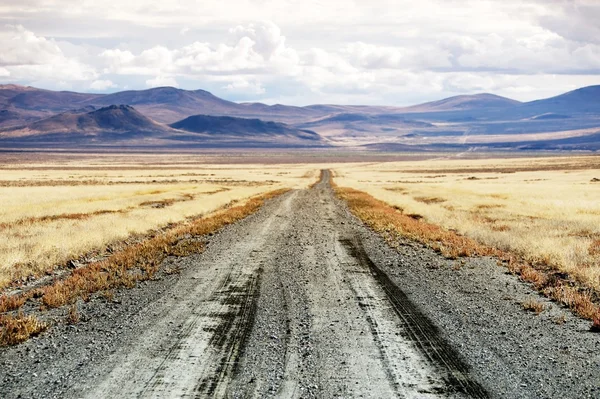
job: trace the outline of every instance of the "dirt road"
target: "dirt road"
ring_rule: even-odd
[[[92,317],[80,327],[55,328],[53,333],[1,354],[3,397],[73,397],[98,398],[233,397],[332,398],[337,397],[394,398],[529,397],[552,397],[560,388],[544,381],[556,378],[552,371],[544,375],[528,368],[528,361],[535,362],[533,352],[503,354],[502,343],[482,334],[481,327],[469,324],[471,306],[462,304],[465,313],[439,310],[439,306],[427,304],[444,281],[433,278],[430,283],[418,283],[424,278],[413,274],[405,278],[388,272],[404,261],[403,256],[387,247],[357,222],[333,196],[327,172],[316,188],[291,192],[267,204],[260,212],[214,236],[204,254],[173,261],[183,272],[121,294],[117,304],[88,304],[84,310]],[[494,283],[520,293],[527,288],[502,273]],[[446,261],[420,248],[414,259],[424,265]],[[594,397],[597,370],[588,377],[586,390],[566,390],[576,395],[585,391]],[[469,325],[444,330],[444,326],[461,319]],[[597,338],[586,335],[579,345],[597,345]],[[517,330],[498,324],[516,338]],[[461,291],[459,283],[443,292]],[[485,299],[470,298],[473,307]],[[576,370],[559,362],[555,367]]]

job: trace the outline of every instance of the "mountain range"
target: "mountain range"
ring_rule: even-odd
[[[94,94],[46,90],[16,85],[0,85],[0,147],[122,147],[126,146],[159,148],[166,147],[348,147],[393,151],[397,149],[432,150],[457,150],[490,149],[600,150],[600,86],[588,86],[554,97],[525,103],[488,93],[457,96],[408,107],[321,104],[302,107],[256,103],[236,103],[222,99],[204,90],[185,90],[169,87],[104,94]]]

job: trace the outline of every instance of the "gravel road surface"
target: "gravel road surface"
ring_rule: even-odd
[[[168,259],[168,268],[182,271],[119,293],[110,302],[99,297],[79,306],[84,320],[76,325],[58,324],[48,333],[19,346],[0,350],[0,397],[133,398],[201,397],[272,398],[468,398],[505,397],[509,398],[600,397],[600,335],[587,332],[588,325],[550,302],[547,311],[538,316],[523,311],[520,302],[536,294],[490,259],[468,259],[461,267],[414,242],[401,242],[399,251],[392,249],[349,214],[344,205],[335,198],[329,184],[329,173],[325,173],[323,180],[312,189],[294,191],[269,202],[259,212],[209,238],[204,254]]]

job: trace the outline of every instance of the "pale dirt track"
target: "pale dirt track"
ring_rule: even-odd
[[[598,337],[581,330],[582,323],[570,318],[566,326],[558,326],[542,318],[526,314],[513,301],[530,293],[528,288],[487,261],[473,260],[471,266],[456,270],[439,255],[407,241],[398,254],[361,225],[333,195],[328,174],[313,189],[294,191],[269,202],[256,214],[212,237],[205,253],[182,259],[170,259],[170,266],[182,267],[182,272],[119,294],[116,304],[98,300],[82,306],[82,314],[90,318],[76,326],[55,326],[51,333],[0,353],[0,397],[128,398],[211,397],[250,398],[330,398],[595,397],[598,392]]]
[[[472,381],[453,351],[433,332],[430,324],[396,287],[385,278],[366,256],[359,242],[337,214],[331,190],[324,180],[315,189],[294,192],[278,204],[268,217],[248,225],[245,233],[227,249],[206,256],[195,266],[195,274],[173,288],[182,295],[160,303],[156,323],[143,333],[133,346],[122,348],[110,359],[115,365],[99,376],[93,387],[81,386],[82,395],[89,398],[108,397],[268,397],[460,397],[463,393],[484,398],[485,391]]]

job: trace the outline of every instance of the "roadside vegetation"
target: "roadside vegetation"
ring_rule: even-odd
[[[393,245],[402,236],[425,243],[447,257],[474,256],[493,256],[549,297],[569,307],[583,317],[599,323],[600,257],[597,249],[600,236],[600,186],[593,180],[599,173],[600,157],[556,158],[452,161],[445,160],[406,164],[390,164],[352,165],[336,168],[336,179],[338,195],[347,201],[353,213],[382,235]]]
[[[185,256],[204,251],[204,237],[257,211],[265,200],[282,194],[291,188],[305,188],[318,177],[318,169],[308,165],[227,165],[198,163],[195,157],[179,156],[176,164],[169,158],[150,159],[143,156],[99,156],[85,159],[62,158],[28,163],[9,162],[0,165],[0,229],[3,239],[0,243],[0,346],[19,343],[46,330],[49,326],[43,311],[54,308],[70,307],[65,322],[74,323],[78,320],[77,301],[86,301],[95,295],[110,300],[115,289],[135,287],[138,282],[157,278],[160,273],[171,274],[178,270],[161,270],[161,264],[168,256]]]

